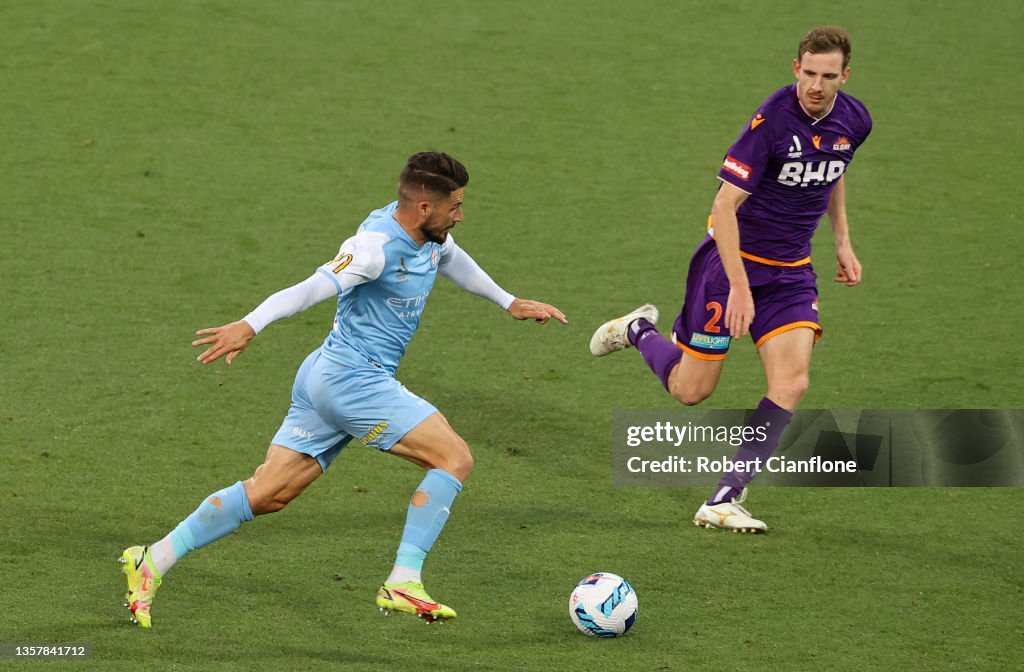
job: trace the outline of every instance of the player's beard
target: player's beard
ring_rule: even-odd
[[[439,244],[443,244],[447,238],[451,225],[449,221],[444,221],[438,227],[430,226],[422,228],[423,232],[428,241],[434,242]]]
[[[424,230],[424,234],[428,241],[437,243],[439,244],[443,244],[447,238],[448,229],[445,229],[440,232],[429,230]]]

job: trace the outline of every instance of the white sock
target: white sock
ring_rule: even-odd
[[[148,548],[153,564],[160,576],[162,576],[177,562],[178,557],[175,553],[171,539],[171,535],[168,535]]]
[[[405,567],[395,565],[386,582],[387,583],[403,583],[411,581],[422,583],[420,571]]]

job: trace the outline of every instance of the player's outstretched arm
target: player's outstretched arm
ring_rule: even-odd
[[[539,323],[545,323],[551,319],[554,319],[564,324],[568,323],[567,319],[561,311],[553,306],[542,302],[526,299],[515,298],[506,310],[517,320],[523,320],[532,319]]]
[[[196,332],[197,335],[206,337],[193,341],[192,346],[206,345],[210,346],[196,359],[206,365],[227,354],[225,362],[230,365],[234,359],[245,350],[256,335],[255,331],[244,319],[218,327],[202,329]]]
[[[307,309],[314,304],[336,295],[342,285],[318,271],[304,281],[272,295],[241,320],[218,327],[201,329],[195,333],[203,337],[192,342],[193,346],[209,346],[197,359],[205,365],[227,355],[225,360],[228,365],[247,348],[252,339],[266,326],[277,320],[285,318]],[[358,278],[349,283],[357,282]]]
[[[443,248],[439,272],[451,280],[462,289],[490,300],[509,312],[516,319],[521,320],[532,319],[540,323],[544,323],[551,319],[567,324],[567,320],[562,312],[553,306],[542,302],[516,298],[496,284],[471,256],[459,247],[450,235]]]
[[[836,248],[837,262],[837,270],[834,281],[843,283],[847,286],[854,286],[860,283],[862,276],[862,267],[854,251],[850,240],[846,206],[845,175],[839,179],[831,193],[827,211]]]

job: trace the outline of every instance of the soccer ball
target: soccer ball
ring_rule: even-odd
[[[569,601],[569,614],[573,622],[580,631],[589,636],[605,638],[615,637],[626,633],[634,624],[638,611],[638,601],[637,596],[631,585],[623,578],[615,574],[603,572],[589,575],[580,581],[572,592]]]

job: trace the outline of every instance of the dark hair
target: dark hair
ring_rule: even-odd
[[[822,26],[810,30],[801,40],[798,48],[797,61],[801,60],[804,53],[816,54],[837,51],[841,52],[843,56],[843,70],[848,66],[851,54],[851,48],[849,36],[843,28],[836,26]]]
[[[415,198],[414,192],[420,189],[446,197],[454,191],[467,185],[469,180],[468,172],[464,165],[446,153],[440,152],[421,152],[411,156],[401,173],[399,183],[399,196],[408,199]]]

